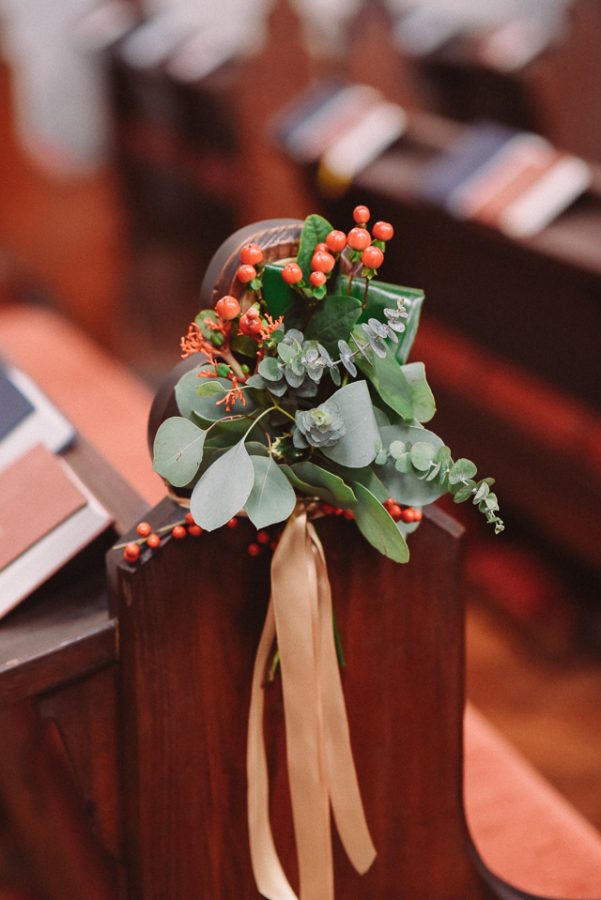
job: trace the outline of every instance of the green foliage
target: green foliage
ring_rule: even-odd
[[[384,358],[378,357],[369,350],[368,342],[362,332],[356,327],[353,331],[353,337],[358,345],[364,348],[366,355],[360,355],[355,358],[356,365],[364,374],[373,385],[382,400],[389,407],[406,421],[414,421],[412,397],[412,388],[389,347]]]
[[[297,261],[303,272],[304,281],[308,283],[311,272],[311,261],[316,244],[324,241],[327,235],[332,229],[332,225],[321,216],[313,214],[308,216],[304,222],[301,234]]]
[[[190,511],[196,522],[207,531],[212,531],[224,525],[244,507],[252,490],[255,474],[253,463],[242,440],[224,453],[207,469],[193,489],[190,501]]]
[[[291,515],[296,503],[296,496],[294,491],[282,470],[271,458],[253,455],[251,461],[254,471],[254,482],[251,491],[245,504],[245,509],[250,519],[257,529],[264,528],[275,523],[283,521]]]
[[[310,320],[305,332],[305,338],[318,340],[332,355],[337,355],[339,339],[347,340],[353,327],[358,320],[361,313],[361,302],[356,298],[343,295],[333,295],[324,300],[319,306]]]
[[[333,461],[352,468],[360,468],[370,464],[375,458],[379,442],[379,434],[369,392],[365,381],[355,381],[341,388],[334,393],[329,401],[337,405],[345,427],[345,433],[332,447],[322,447],[320,452]]]
[[[190,483],[198,471],[202,460],[206,433],[187,419],[182,417],[170,417],[161,424],[156,434],[153,449],[153,468],[174,487],[184,487]]]
[[[336,507],[351,508],[356,501],[356,497],[353,491],[345,481],[338,475],[310,461],[306,461],[287,467],[286,473],[291,483],[298,489],[310,496],[315,496]]]
[[[418,329],[421,310],[425,294],[420,290],[386,283],[373,279],[369,284],[366,308],[358,321],[365,322],[372,316],[380,320],[384,318],[383,309],[395,306],[398,298],[402,298],[408,315],[405,320],[406,328],[405,332],[399,336],[399,342],[395,350],[394,354],[399,362],[404,363],[408,357]],[[365,287],[363,279],[354,279],[351,288],[351,295],[363,301]],[[348,294],[348,276],[339,276],[334,290],[338,294]]]
[[[358,501],[354,509],[356,523],[363,536],[381,553],[398,563],[406,563],[409,559],[409,551],[406,541],[388,512],[377,498],[366,487],[356,482],[354,486]]]
[[[218,405],[217,401],[222,398],[232,385],[229,380],[222,378],[198,378],[200,372],[210,370],[205,364],[192,369],[183,375],[175,386],[175,397],[177,406],[181,415],[194,421],[194,413],[198,422],[213,422],[227,415],[240,414],[246,414],[254,408],[252,398],[248,397],[246,407],[239,401],[232,405],[229,414],[225,408],[225,403]],[[217,386],[221,392],[221,397],[217,393]]]

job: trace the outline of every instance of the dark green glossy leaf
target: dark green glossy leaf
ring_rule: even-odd
[[[398,563],[406,563],[409,559],[409,550],[406,542],[389,513],[382,505],[380,501],[365,487],[357,482],[354,486],[358,501],[354,509],[355,518],[358,528],[371,545],[375,547],[379,552]]]
[[[367,306],[358,321],[364,322],[373,317],[381,321],[385,321],[384,308],[396,308],[397,298],[404,298],[408,317],[402,320],[406,326],[406,330],[398,335],[399,341],[395,348],[395,355],[398,361],[402,363],[406,362],[417,332],[424,295],[423,291],[417,289],[385,283],[377,280],[372,280],[369,285]],[[350,293],[362,301],[364,293],[364,281],[360,279],[355,279]],[[337,293],[348,294],[348,276],[339,276],[336,288]]]
[[[361,314],[361,303],[357,298],[341,295],[333,295],[326,298],[319,306],[310,320],[305,333],[305,338],[317,340],[323,345],[334,358],[338,358],[338,339],[347,340],[353,327]]]

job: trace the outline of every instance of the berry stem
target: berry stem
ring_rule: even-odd
[[[239,380],[245,381],[246,377],[240,365],[233,355],[230,349],[226,349],[222,348],[219,352],[219,356],[229,365]]]
[[[365,311],[367,305],[368,299],[368,294],[370,281],[369,278],[365,277],[365,285],[362,306],[362,311]]]

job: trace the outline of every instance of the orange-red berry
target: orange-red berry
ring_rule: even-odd
[[[231,528],[235,528],[237,527],[239,523],[237,518],[233,517],[226,523],[227,527]]]
[[[254,266],[245,264],[240,266],[237,270],[236,275],[239,281],[243,283],[247,283],[251,281],[255,278],[257,274]]]
[[[415,516],[415,511],[412,507],[408,507],[403,509],[401,514],[402,520],[406,523],[411,523],[416,521]]]
[[[328,252],[328,247],[326,243],[322,242],[321,242],[315,245],[314,252]]]
[[[187,511],[184,517],[186,524],[191,525],[192,525],[196,524],[191,512]]]
[[[149,535],[147,540],[147,544],[150,548],[155,549],[160,546],[160,537],[157,533],[153,533]]]
[[[355,518],[353,511],[350,509],[345,509],[343,514],[345,519],[352,520]]]
[[[240,318],[239,325],[239,329],[240,333],[249,336],[254,336],[260,333],[262,326],[261,321],[259,316],[250,316],[251,310],[250,310]]]
[[[421,509],[416,509],[415,507],[413,511],[414,515],[414,521],[417,522],[421,521],[423,518],[423,513]]]
[[[346,245],[347,241],[346,235],[342,231],[334,230],[329,232],[325,240],[327,247],[331,252],[337,253],[342,251]]]
[[[335,264],[335,259],[328,251],[316,251],[313,255],[311,262],[311,266],[313,270],[328,273],[332,270]]]
[[[370,211],[368,207],[364,205],[360,205],[354,208],[353,215],[354,221],[360,224],[364,224],[369,221],[370,215]]]
[[[402,518],[402,509],[398,504],[394,503],[387,507],[389,513],[394,520],[397,521]]]
[[[334,513],[334,507],[328,504],[324,503],[323,502],[320,506],[321,511],[325,515],[330,515]]]
[[[365,250],[371,243],[371,237],[369,233],[366,229],[356,227],[350,230],[347,237],[348,245],[354,250]]]
[[[372,226],[372,234],[374,238],[383,241],[388,241],[394,236],[394,228],[389,222],[379,221]]]
[[[263,262],[263,252],[258,244],[252,242],[242,247],[239,254],[241,263],[248,265],[255,266]]]
[[[315,287],[322,287],[326,280],[326,276],[324,272],[320,271],[313,271],[310,276],[310,283]]]
[[[140,522],[136,528],[136,533],[142,537],[146,537],[150,534],[152,530],[151,525],[147,522]]]
[[[252,543],[248,545],[247,550],[248,554],[252,557],[258,556],[261,551],[260,545],[256,543]]]
[[[282,270],[282,279],[288,284],[296,284],[302,280],[303,276],[302,269],[297,263],[292,262],[285,265]]]
[[[376,269],[380,267],[384,259],[384,254],[380,248],[373,246],[369,246],[363,251],[361,259],[362,262],[365,267]]]
[[[240,305],[238,299],[230,295],[225,295],[218,300],[215,306],[215,309],[217,313],[222,319],[227,321],[236,318],[240,312]]]
[[[260,530],[257,534],[257,539],[258,543],[264,545],[270,543],[270,538],[268,532],[264,530]]]
[[[188,534],[194,537],[199,537],[203,532],[202,527],[195,524],[188,526]]]
[[[187,533],[185,527],[181,525],[175,525],[171,531],[172,537],[178,540],[185,538]]]
[[[135,562],[139,558],[140,552],[140,548],[138,544],[134,543],[130,543],[125,546],[124,551],[124,559],[129,562]]]

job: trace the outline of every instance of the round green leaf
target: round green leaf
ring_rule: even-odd
[[[187,419],[180,417],[170,417],[161,424],[156,434],[153,449],[153,468],[174,487],[182,487],[190,483],[198,471],[202,460],[206,433]]]
[[[296,495],[288,480],[277,464],[269,457],[258,456],[252,455],[251,460],[254,471],[254,481],[252,489],[245,504],[245,509],[250,519],[257,529],[263,528],[275,523],[283,521],[289,517],[294,509],[296,502]]]
[[[204,473],[192,491],[190,506],[191,513],[195,521],[209,532],[224,525],[244,507],[252,488],[254,480],[254,468],[243,441],[239,441],[236,445],[219,457]]]

